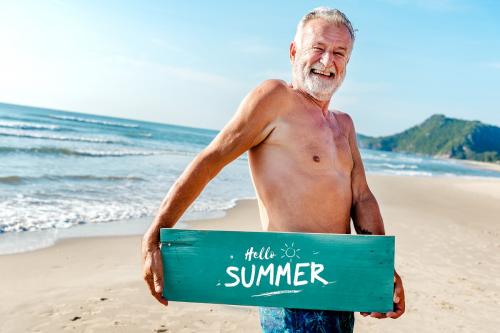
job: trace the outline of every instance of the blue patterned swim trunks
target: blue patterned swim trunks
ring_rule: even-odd
[[[352,333],[354,326],[354,313],[341,311],[316,310],[296,309],[269,307],[260,307],[259,310],[261,326],[264,333],[313,333],[317,332],[322,333]]]

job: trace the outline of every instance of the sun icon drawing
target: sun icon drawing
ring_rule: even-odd
[[[295,258],[300,259],[300,256],[298,255],[299,249],[294,248],[294,244],[293,241],[290,247],[285,242],[285,248],[281,248],[281,250],[283,253],[281,257],[282,259],[284,258],[288,258],[290,262],[292,262],[294,257]]]

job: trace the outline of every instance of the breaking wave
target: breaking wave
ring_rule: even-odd
[[[104,176],[82,175],[54,175],[32,176],[22,176],[13,175],[9,176],[4,176],[0,177],[0,184],[7,184],[14,185],[31,182],[44,181],[61,181],[65,180],[74,181],[145,181],[145,179],[140,177],[132,176]]]
[[[118,127],[132,128],[136,128],[140,127],[139,125],[129,124],[100,120],[78,117],[67,116],[49,115],[48,117],[61,120],[73,121],[78,122],[95,124],[102,125]]]
[[[0,136],[8,136],[26,138],[40,139],[44,139],[62,141],[90,142],[93,143],[125,143],[121,141],[107,139],[87,137],[75,137],[69,136],[51,135],[29,132],[14,130],[6,129],[4,130],[0,130]]]
[[[10,121],[0,121],[0,127],[9,128],[21,129],[30,130],[55,130],[53,131],[61,130],[61,127],[56,125],[42,124],[38,124],[26,122]]]
[[[58,147],[44,146],[42,147],[32,147],[28,148],[20,147],[0,147],[0,154],[19,153],[38,155],[61,155],[72,156],[95,157],[111,157],[134,156],[148,156],[162,154],[162,151],[152,151],[130,150],[115,150],[103,151],[87,149],[74,149]]]

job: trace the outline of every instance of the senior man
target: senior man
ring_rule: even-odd
[[[234,116],[207,147],[197,155],[169,190],[155,219],[143,238],[143,275],[152,294],[160,303],[167,305],[167,300],[161,296],[163,282],[161,256],[159,249],[159,229],[172,227],[209,182],[226,165],[248,150],[253,184],[256,190],[262,226],[265,231],[283,231],[350,234],[350,218],[358,234],[384,235],[384,227],[377,201],[369,189],[356,140],[356,135],[352,120],[348,114],[337,110],[329,111],[328,107],[334,93],[344,80],[355,37],[354,29],[345,15],[338,10],[321,7],[306,14],[299,23],[289,51],[292,68],[292,84],[277,80],[267,80],[258,86],[245,97]],[[304,310],[283,308],[260,308],[261,325],[265,332],[352,332],[354,324],[353,312]],[[377,318],[397,318],[403,314],[405,308],[404,293],[401,279],[395,271],[394,311],[387,313],[361,313]]]

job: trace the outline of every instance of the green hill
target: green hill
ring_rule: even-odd
[[[475,160],[489,162],[495,162],[500,161],[500,127],[484,124],[478,121],[471,121],[449,118],[443,115],[438,114],[430,117],[420,124],[394,135],[379,137],[371,137],[358,135],[358,139],[361,147],[380,150],[415,153],[454,158]]]

